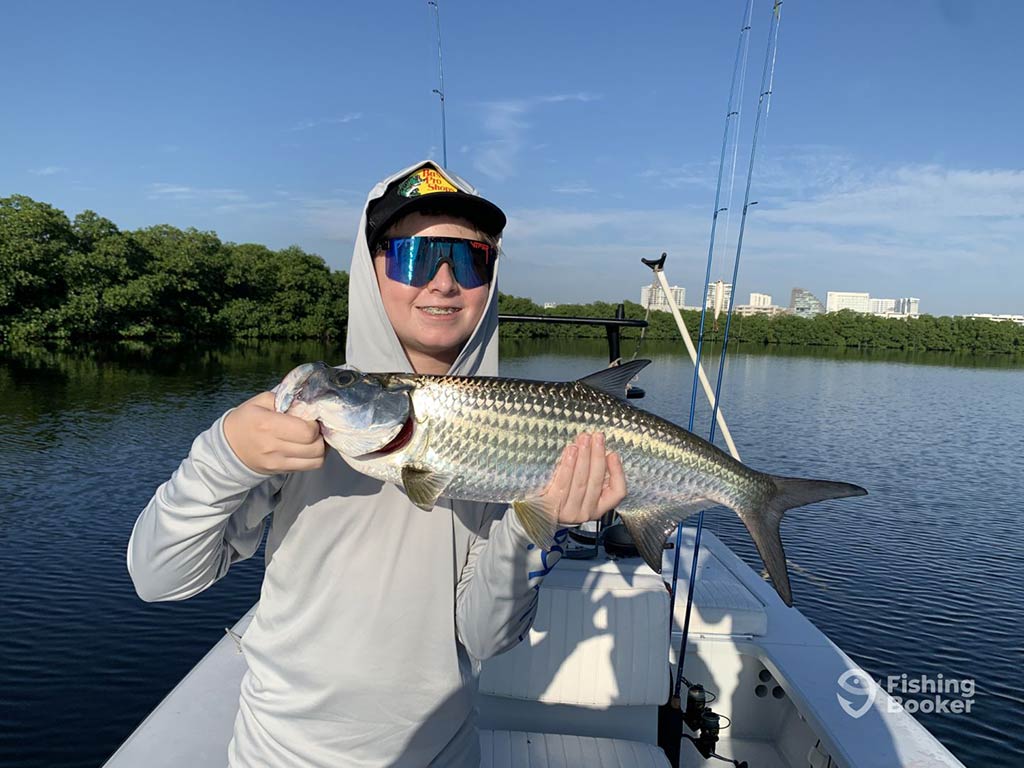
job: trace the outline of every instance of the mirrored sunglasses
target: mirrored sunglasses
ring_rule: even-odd
[[[443,262],[449,264],[455,279],[462,288],[473,288],[489,284],[493,277],[496,258],[496,247],[483,242],[459,238],[423,236],[383,239],[377,247],[385,252],[385,265],[388,278],[415,287],[422,287],[432,280]]]

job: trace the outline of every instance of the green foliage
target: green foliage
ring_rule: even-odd
[[[0,199],[0,329],[17,322],[33,335],[48,335],[57,328],[59,311],[66,291],[64,275],[64,265],[76,248],[77,239],[69,221],[64,213],[50,206],[20,195]]]
[[[342,338],[347,314],[347,273],[331,271],[321,258],[294,246],[275,252],[261,245],[222,243],[215,233],[162,225],[122,233],[115,224],[91,211],[83,211],[71,223],[62,211],[24,196],[0,197],[0,340],[79,339],[115,340],[120,339],[176,340],[190,338]]]
[[[780,345],[883,349],[911,351],[950,351],[977,354],[1024,355],[1024,327],[1010,322],[998,322],[977,318],[921,316],[915,319],[884,318],[847,311],[804,318],[790,315],[734,317],[729,330],[731,341],[765,346]],[[547,310],[528,299],[500,294],[499,299],[500,312],[508,314],[613,317],[616,306],[602,302],[580,305],[561,305]],[[604,338],[605,332],[602,326],[544,325],[536,323],[516,323],[503,326],[502,338]],[[650,313],[649,324],[645,334],[646,339],[679,339],[679,331],[670,313],[655,311]],[[717,324],[709,316],[706,320],[705,341],[713,343],[720,342],[724,334],[724,316]],[[682,315],[691,336],[695,338],[699,328],[700,312],[683,310]],[[626,317],[644,319],[645,311],[641,305],[625,301]],[[624,339],[636,338],[637,330],[627,328],[622,334]]]
[[[293,246],[277,251],[258,244],[222,243],[215,233],[163,225],[127,232],[94,212],[85,210],[70,221],[62,211],[22,195],[0,198],[0,341],[137,339],[168,341],[199,338],[280,339],[342,339],[347,316],[348,273],[330,270],[320,257]],[[921,316],[911,320],[889,319],[845,311],[806,319],[791,315],[735,317],[729,330],[732,341],[751,344],[887,349],[913,351],[946,351],[975,354],[1024,355],[1024,326],[975,318]],[[543,308],[529,299],[500,294],[499,308],[505,314],[614,317],[616,305],[600,302]],[[603,326],[504,324],[503,338],[605,338]],[[652,311],[645,339],[678,339],[678,330],[670,313]],[[708,318],[704,336],[709,343],[721,342],[725,324]],[[628,300],[624,304],[627,318],[644,319],[646,308]],[[700,320],[699,311],[681,313],[692,336],[696,336]],[[625,329],[623,340],[637,339],[638,329]]]

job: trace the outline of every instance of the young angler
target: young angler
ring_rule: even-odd
[[[518,521],[504,506],[441,499],[429,513],[413,505],[400,489],[353,471],[336,451],[326,451],[317,424],[275,412],[273,394],[265,391],[227,413],[194,441],[191,452],[171,478],[159,488],[136,523],[128,549],[128,567],[139,596],[148,601],[186,599],[224,576],[231,564],[254,554],[270,519],[261,601],[241,644],[248,660],[228,760],[233,766],[467,766],[480,764],[473,705],[480,662],[517,644],[532,625],[543,565]],[[506,216],[464,181],[426,161],[383,180],[369,193],[351,265],[346,362],[363,371],[497,376],[497,247]],[[559,498],[559,520],[568,525],[598,518],[626,497],[622,464],[597,435],[581,437],[564,451],[547,492]]]

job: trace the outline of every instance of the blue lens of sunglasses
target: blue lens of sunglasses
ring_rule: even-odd
[[[384,240],[386,274],[390,279],[415,287],[421,287],[432,281],[442,263],[448,263],[456,281],[464,288],[475,288],[490,283],[494,272],[494,247],[488,244],[467,239],[425,236],[404,237]]]

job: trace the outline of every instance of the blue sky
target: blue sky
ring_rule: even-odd
[[[5,68],[0,126],[0,195],[24,193],[75,214],[88,207],[129,229],[163,222],[215,231],[225,240],[301,246],[347,268],[360,207],[374,180],[421,158],[441,156],[433,15],[424,0],[384,2],[22,3],[7,7],[0,42]],[[923,0],[842,2],[784,0],[773,102],[758,152],[738,293],[767,292],[784,305],[794,285],[815,291],[862,290],[879,297],[918,296],[933,314],[1024,311],[1024,171],[1019,30],[1024,26],[1024,4],[991,0]],[[448,116],[448,164],[509,213],[501,288],[542,301],[637,299],[651,276],[638,260],[669,251],[668,276],[695,304],[703,279],[721,135],[744,0],[705,2],[477,2],[441,0]],[[733,211],[739,210],[770,12],[770,0],[755,0]],[[713,278],[729,276],[738,221],[722,220]]]

